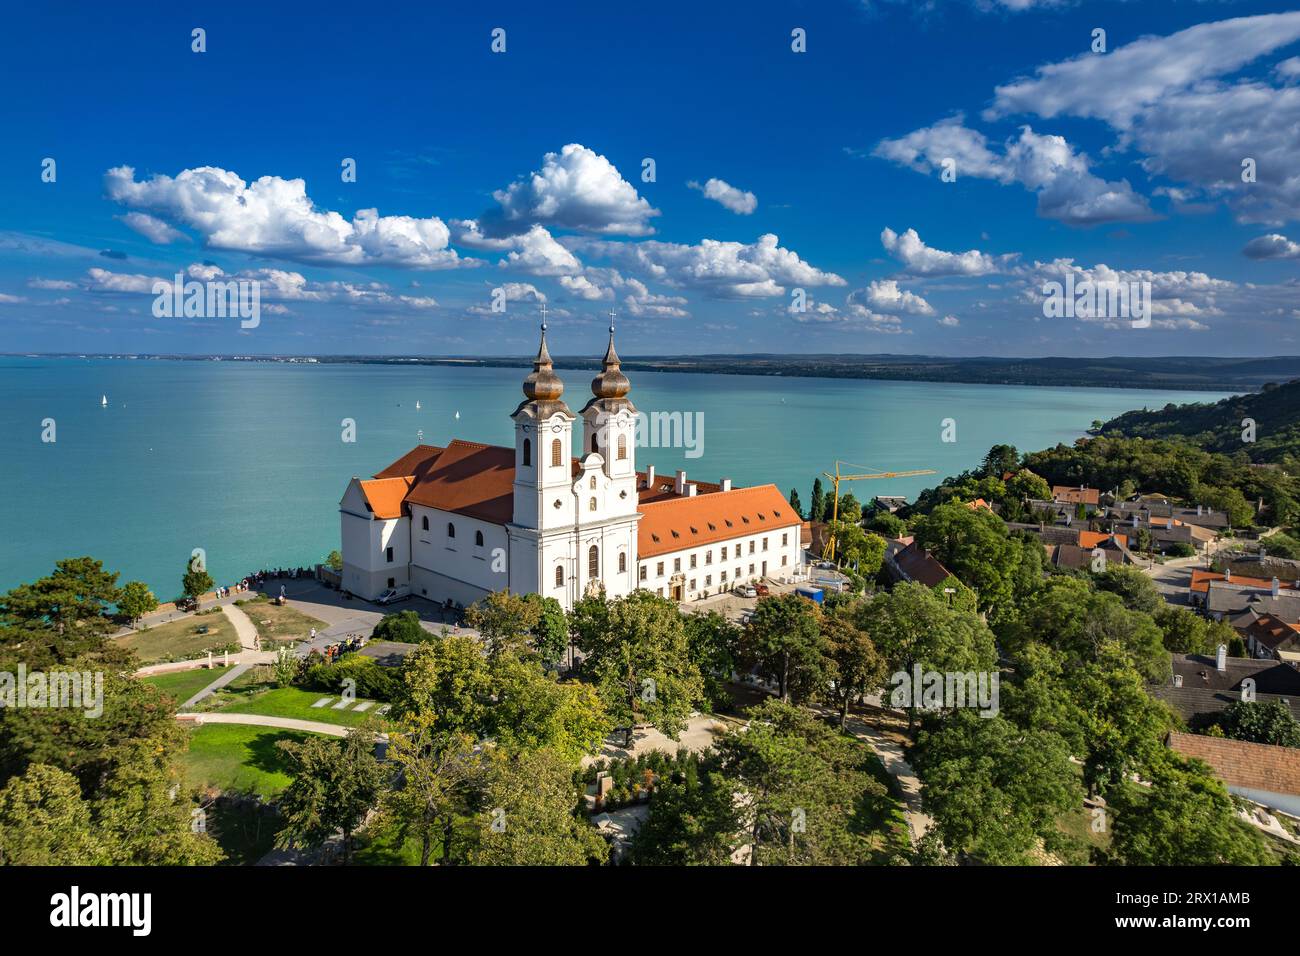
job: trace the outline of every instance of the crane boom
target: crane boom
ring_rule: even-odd
[[[908,477],[935,474],[934,469],[920,469],[897,471],[880,471],[852,474],[841,474],[839,465],[848,463],[837,460],[834,474],[825,472],[822,474],[832,482],[833,504],[832,522],[838,521],[839,485],[840,481],[852,481]],[[828,538],[823,557],[828,560],[835,560],[836,542],[833,531]]]

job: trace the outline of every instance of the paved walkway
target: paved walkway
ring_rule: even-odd
[[[582,757],[582,765],[587,766],[601,758],[610,761],[636,757],[643,753],[657,750],[674,756],[682,747],[693,753],[699,753],[711,747],[717,737],[738,724],[730,724],[727,720],[704,714],[697,714],[688,719],[687,726],[675,741],[653,727],[641,728],[635,731],[631,748],[623,747],[624,736],[623,732],[616,732],[610,737],[598,755]]]
[[[240,608],[231,603],[220,606],[222,611],[234,627],[240,641],[241,649],[246,650],[258,650],[258,633],[256,627],[246,613]]]
[[[905,806],[905,815],[912,834],[913,844],[929,829],[933,819],[923,812],[921,795],[922,785],[914,770],[906,760],[901,746],[877,728],[850,712],[846,729],[856,737],[869,743],[879,756],[885,769],[896,781],[903,795]]]
[[[230,713],[177,713],[177,719],[200,725],[216,723],[261,726],[304,731],[344,738],[352,728],[340,725],[314,721],[265,715]]]
[[[233,667],[224,674],[205,687],[181,704],[180,709],[183,711],[220,689],[228,685],[247,671],[253,666],[253,662],[244,662]]]

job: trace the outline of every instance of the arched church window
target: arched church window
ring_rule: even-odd
[[[625,573],[627,569],[627,557],[626,552],[620,552],[619,555],[618,569],[620,573]]]
[[[588,556],[588,571],[589,579],[594,580],[599,577],[599,551],[597,545],[593,545],[589,547]]]
[[[427,531],[429,530],[429,523],[428,516],[426,515],[422,517],[422,530]]]
[[[562,466],[562,447],[559,438],[552,440],[551,451],[551,466]]]
[[[531,439],[525,438],[523,442],[522,451],[522,462],[523,466],[531,466]]]
[[[617,458],[624,461],[627,457],[627,439],[626,435],[620,434],[617,440]]]
[[[475,545],[481,548],[484,544],[484,536],[481,530],[477,530],[475,534]]]
[[[455,538],[455,528],[453,523],[449,522],[447,526],[447,536],[450,538]]]
[[[562,565],[557,565],[555,569],[555,587],[561,587],[564,585],[564,571]]]

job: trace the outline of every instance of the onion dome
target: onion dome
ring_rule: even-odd
[[[523,394],[531,401],[546,402],[559,400],[564,390],[564,384],[553,369],[553,363],[548,351],[545,337],[546,325],[543,323],[539,351],[534,361],[532,373],[525,378],[522,385]]]
[[[593,380],[591,385],[593,394],[597,399],[622,399],[630,392],[630,383],[627,377],[621,372],[620,361],[614,347],[614,328],[611,324],[609,345],[603,361],[603,372]]]

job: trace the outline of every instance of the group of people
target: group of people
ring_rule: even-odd
[[[323,649],[322,653],[327,663],[332,663],[343,655],[360,649],[366,643],[366,639],[357,633],[349,636],[346,640],[329,645]]]

